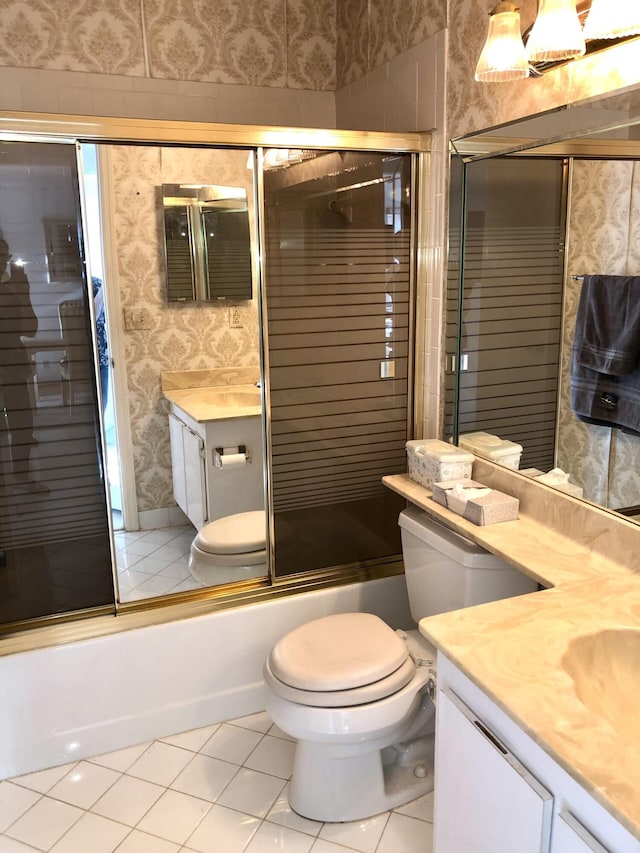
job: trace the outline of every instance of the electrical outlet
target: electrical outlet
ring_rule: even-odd
[[[240,308],[237,306],[229,306],[229,324],[230,328],[242,328],[244,324],[243,324],[241,312]]]
[[[134,330],[144,330],[150,328],[150,322],[148,313],[145,308],[126,308],[124,311],[125,330],[129,331]]]

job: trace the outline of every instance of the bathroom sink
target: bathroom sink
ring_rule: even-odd
[[[640,630],[622,628],[602,630],[592,634],[581,636],[571,641],[562,659],[562,667],[572,677],[577,695],[585,707],[607,721],[621,737],[633,744],[640,745],[640,715],[636,712],[640,702]]]
[[[244,387],[208,388],[202,389],[200,395],[206,404],[224,407],[233,407],[235,408],[260,405],[261,400],[260,393],[260,389],[252,386]]]

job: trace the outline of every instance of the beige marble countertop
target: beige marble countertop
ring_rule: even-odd
[[[261,405],[261,393],[259,388],[253,385],[220,385],[220,386],[174,389],[166,389],[162,392],[168,400],[196,421],[202,423],[218,420],[259,416],[262,410]]]
[[[630,569],[640,569],[640,527],[584,502],[510,474],[483,462],[474,473],[474,479],[520,497],[520,519],[480,528],[432,501],[428,490],[403,475],[386,476],[382,482],[418,506],[505,559],[550,588],[535,593],[423,619],[418,628],[425,635],[625,827],[640,840],[640,739],[623,735],[598,712],[587,708],[579,698],[572,678],[562,664],[571,640],[603,630],[624,628],[640,631],[640,576]],[[635,703],[628,713],[639,714]]]

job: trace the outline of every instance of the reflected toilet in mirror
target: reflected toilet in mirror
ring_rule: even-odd
[[[226,516],[205,525],[197,534],[191,546],[188,566],[194,578],[207,586],[218,585],[265,576],[266,556],[266,514],[264,510],[257,510]]]

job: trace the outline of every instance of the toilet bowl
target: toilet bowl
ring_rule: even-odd
[[[375,614],[347,613],[327,616],[302,625],[281,638],[271,651],[264,666],[268,711],[278,727],[297,740],[289,796],[290,807],[301,816],[324,822],[358,820],[392,809],[431,791],[433,787],[433,747],[435,728],[435,649],[415,630],[397,633]],[[536,584],[503,561],[413,507],[400,514],[405,572],[412,616],[417,623],[424,616],[536,590]]]
[[[242,580],[266,576],[266,515],[263,509],[235,514],[221,518],[207,524],[198,532],[191,545],[188,566],[194,578],[207,586],[229,583]]]

